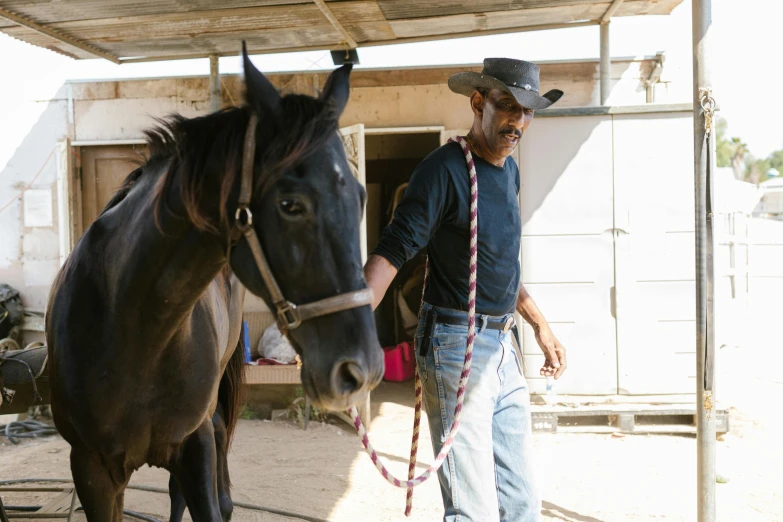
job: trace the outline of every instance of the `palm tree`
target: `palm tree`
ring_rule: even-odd
[[[746,180],[746,170],[745,159],[749,152],[748,146],[737,137],[732,137],[730,143],[732,151],[731,160],[731,164],[736,179],[742,181]]]

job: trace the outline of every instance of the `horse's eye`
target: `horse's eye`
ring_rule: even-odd
[[[290,216],[300,216],[306,212],[306,206],[301,200],[297,199],[290,198],[281,200],[279,204],[282,211],[286,214]]]

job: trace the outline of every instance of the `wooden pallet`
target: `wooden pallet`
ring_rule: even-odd
[[[78,499],[72,486],[62,487],[63,488],[40,487],[0,487],[0,493],[5,492],[55,492],[60,494],[35,512],[19,512],[3,511],[8,520],[19,519],[30,519],[34,520],[55,519],[64,519],[71,520],[74,512],[78,505]]]
[[[696,434],[696,406],[684,405],[618,404],[603,404],[576,407],[531,405],[531,413],[534,432],[556,433],[560,432],[583,433],[621,433]],[[716,421],[716,434],[726,434],[729,430],[729,419],[728,410],[719,406],[713,411]]]

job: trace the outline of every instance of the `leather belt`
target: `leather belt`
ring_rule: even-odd
[[[494,330],[499,330],[506,334],[514,325],[515,321],[513,316],[510,315],[505,318],[499,318],[484,316],[479,316],[476,321],[476,328],[479,329],[484,328]],[[461,326],[468,326],[468,319],[466,318],[438,314],[436,321],[437,323]]]

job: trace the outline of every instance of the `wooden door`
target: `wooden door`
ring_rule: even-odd
[[[133,145],[94,146],[81,148],[81,161],[82,173],[81,177],[82,205],[82,231],[86,229],[97,217],[130,173],[134,171],[144,159],[147,152],[147,145]]]
[[[340,129],[341,138],[349,165],[353,174],[365,189],[366,187],[365,142],[364,131],[364,124],[360,123],[346,127]],[[367,233],[366,212],[364,212],[360,226],[360,236],[362,259],[363,264],[367,259]]]

